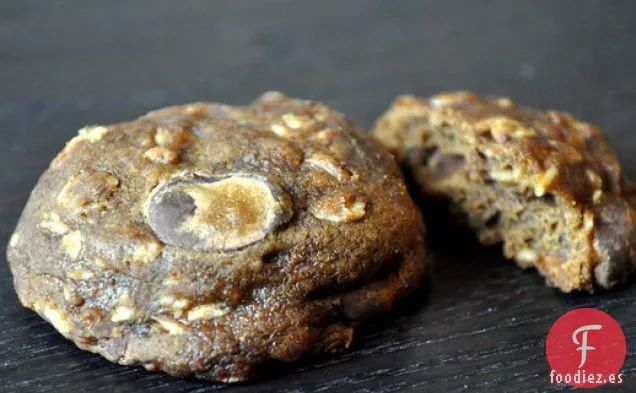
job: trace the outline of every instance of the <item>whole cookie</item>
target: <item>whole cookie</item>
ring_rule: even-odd
[[[396,300],[414,290],[425,274],[424,226],[391,155],[385,153],[346,118],[322,104],[288,98],[279,93],[267,93],[247,107],[235,107],[211,103],[200,103],[161,109],[131,122],[83,128],[54,160],[35,187],[8,246],[8,257],[21,303],[39,313],[79,347],[100,354],[114,362],[175,374],[236,383],[253,377],[259,365],[269,360],[292,361],[311,353],[342,350],[351,344],[354,326],[363,319],[390,308]]]
[[[503,242],[505,257],[514,258],[522,268],[534,266],[545,276],[548,282],[566,292],[581,289],[592,291],[596,287],[609,288],[626,281],[636,266],[636,213],[630,200],[635,193],[629,190],[616,157],[598,129],[563,112],[538,110],[519,106],[506,98],[482,98],[470,92],[455,92],[436,95],[429,99],[404,96],[397,99],[389,110],[378,120],[373,133],[377,140],[396,155],[401,163],[415,179],[424,193],[449,199],[453,209],[475,229],[484,244]]]

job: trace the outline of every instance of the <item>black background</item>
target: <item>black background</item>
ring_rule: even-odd
[[[563,109],[602,127],[623,161],[626,174],[636,177],[634,122],[636,118],[636,2],[628,0],[440,1],[353,0],[345,1],[108,1],[0,1],[0,243],[6,244],[31,188],[58,150],[82,125],[131,119],[155,107],[198,100],[246,103],[266,89],[278,89],[288,94],[325,101],[368,128],[395,95],[408,92],[427,95],[439,90],[464,89],[513,97],[527,105]],[[443,218],[429,215],[429,227],[435,226],[430,241],[435,264],[430,295],[418,294],[407,308],[368,328],[350,351],[280,371],[264,382],[229,387],[192,380],[178,380],[164,375],[116,365],[78,349],[35,314],[21,307],[12,289],[10,272],[4,260],[0,261],[0,392],[54,391],[59,392],[199,392],[219,390],[234,392],[445,392],[486,391],[529,392],[560,391],[569,388],[548,384],[548,367],[544,352],[545,338],[552,323],[565,312],[576,307],[595,307],[609,312],[622,325],[628,343],[624,385],[600,388],[595,391],[636,391],[636,318],[633,314],[636,286],[598,295],[564,295],[545,287],[536,272],[523,272],[501,258],[497,249],[483,249],[467,238],[456,240],[456,228],[439,225]]]

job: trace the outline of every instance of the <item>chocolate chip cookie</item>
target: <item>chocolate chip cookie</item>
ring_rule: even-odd
[[[536,267],[546,278],[548,283],[566,292],[574,290],[592,290],[596,287],[609,288],[626,281],[634,269],[636,261],[636,214],[627,182],[621,173],[621,167],[615,155],[598,129],[563,112],[538,110],[519,106],[506,98],[482,98],[470,92],[442,93],[429,99],[406,96],[398,98],[390,109],[378,120],[373,133],[376,139],[393,152],[426,194],[441,197],[450,201],[450,206],[476,231],[481,242],[487,244],[502,243],[505,256],[516,260],[521,267]]]
[[[426,269],[423,222],[408,193],[395,160],[345,117],[322,104],[288,98],[279,93],[267,93],[248,106],[238,107],[212,103],[198,103],[157,110],[131,122],[83,127],[52,162],[35,187],[9,244],[8,256],[20,301],[49,321],[62,334],[82,348],[124,365],[142,365],[149,370],[162,370],[170,374],[230,382],[244,381],[255,376],[260,364],[270,361],[293,361],[308,354],[343,350],[351,344],[355,325],[367,317],[386,310],[420,284]]]

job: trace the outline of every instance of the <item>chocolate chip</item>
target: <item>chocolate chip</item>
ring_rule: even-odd
[[[382,288],[382,284],[378,283],[367,285],[366,289],[351,292],[343,295],[335,301],[335,304],[343,315],[345,315],[349,320],[356,321],[364,320],[382,312],[385,312],[390,309],[391,303],[386,301],[383,297],[378,295],[374,290]]]
[[[196,208],[192,197],[186,193],[181,191],[164,193],[157,201],[153,201],[151,207],[148,211],[148,216],[149,224],[162,240],[172,244],[187,248],[193,248],[198,241],[197,237],[189,233],[178,231],[178,229],[186,220],[192,216]]]
[[[413,165],[423,167],[427,166],[429,162],[439,149],[437,146],[417,146],[409,149],[406,153],[407,160]]]
[[[146,212],[148,223],[160,240],[172,245],[203,251],[218,251],[236,249],[253,243],[262,239],[288,220],[292,215],[291,200],[283,190],[261,177],[249,174],[231,174],[220,176],[204,177],[190,174],[186,174],[162,185],[151,195]]]
[[[459,154],[445,154],[438,158],[436,164],[432,174],[434,178],[438,179],[443,179],[451,176],[461,169],[465,165],[466,159],[463,155]]]
[[[634,229],[636,213],[632,209],[627,202],[621,199],[615,198],[606,201],[598,210],[595,221],[594,247],[601,260],[594,270],[594,274],[597,284],[604,288],[609,288],[626,281],[635,268],[635,262],[632,258],[632,248],[634,244]]]

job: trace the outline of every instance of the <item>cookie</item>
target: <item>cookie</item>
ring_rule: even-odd
[[[312,353],[339,351],[350,346],[355,326],[366,318],[385,311],[419,285],[426,272],[423,222],[407,191],[395,160],[345,117],[322,104],[288,98],[279,93],[267,93],[248,106],[238,107],[212,103],[198,103],[157,110],[131,122],[82,128],[53,161],[35,187],[9,244],[8,257],[20,301],[41,315],[79,347],[125,365],[143,365],[145,369],[226,382],[244,381],[258,375],[259,366],[272,361],[291,362]]]
[[[399,97],[388,111],[377,121],[372,135],[396,156],[424,193],[448,200],[453,211],[475,230],[481,242],[485,244],[503,243],[503,252],[507,258],[515,259],[521,267],[534,267],[545,276],[547,283],[564,291],[583,290],[592,291],[596,288],[610,288],[626,281],[635,268],[636,214],[617,158],[598,129],[563,112],[538,110],[519,106],[506,98],[482,98],[470,92],[456,92],[436,95],[429,99],[406,96]]]

